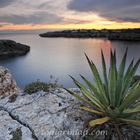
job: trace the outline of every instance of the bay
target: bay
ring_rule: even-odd
[[[42,38],[38,36],[39,35],[34,33],[30,34],[23,34],[17,33],[19,34],[13,33],[15,34],[0,34],[0,39],[7,39],[14,40],[21,43],[29,45],[31,47],[31,51],[26,55],[21,57],[17,57],[4,60],[0,60],[0,65],[9,68],[13,76],[16,80],[19,86],[22,88],[27,84],[34,81],[38,79],[45,82],[50,82],[50,76],[53,75],[54,79],[58,79],[59,84],[61,84],[65,87],[75,87],[72,81],[68,75],[72,75],[77,79],[81,81],[79,74],[81,74],[88,78],[92,82],[92,76],[85,57],[84,54],[85,53],[90,57],[97,66],[101,74],[102,71],[101,62],[101,49],[103,50],[106,60],[108,66],[110,61],[109,58],[110,48],[115,49],[117,53],[117,59],[118,65],[121,60],[127,46],[129,48],[127,62],[127,66],[133,58],[138,59],[140,56],[140,42],[115,41],[110,41],[106,39],[97,39],[99,38],[91,39],[82,39],[60,38]],[[137,73],[140,74],[140,68]]]

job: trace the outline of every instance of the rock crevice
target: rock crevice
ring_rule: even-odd
[[[33,139],[34,140],[38,140],[38,139],[35,135],[34,130],[31,129],[29,125],[19,120],[18,117],[15,116],[5,108],[1,106],[0,107],[0,111],[4,111],[10,116],[12,120],[16,121],[21,125],[25,127],[30,130],[30,131],[32,135],[31,135]],[[21,131],[21,133],[22,133],[22,132]]]

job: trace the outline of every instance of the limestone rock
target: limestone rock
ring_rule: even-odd
[[[0,110],[0,140],[33,140],[33,138],[32,134],[29,129],[29,128],[26,127],[22,125],[18,122],[9,116],[9,115],[6,111]]]
[[[33,131],[35,136],[40,140],[76,140],[80,137],[82,137],[78,134],[82,131],[84,124],[84,122],[90,118],[91,116],[83,111],[79,109],[79,107],[81,103],[70,95],[66,91],[62,89],[58,89],[52,93],[39,92],[31,95],[19,95],[16,100],[16,101],[12,103],[8,102],[8,97],[1,100],[0,101],[0,106],[9,112],[11,115],[22,123],[29,127]]]
[[[0,97],[4,97],[10,95],[17,94],[18,88],[16,83],[13,79],[11,74],[10,74],[9,70],[5,68],[0,66]]]

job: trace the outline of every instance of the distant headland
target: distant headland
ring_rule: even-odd
[[[58,31],[48,32],[40,34],[41,37],[58,37],[75,38],[106,38],[110,40],[114,40],[131,41],[140,41],[140,28],[135,28],[137,29],[104,29],[100,30],[92,29],[84,29],[72,30],[68,30]]]
[[[30,51],[30,47],[26,45],[18,43],[12,40],[0,40],[0,61],[2,59],[6,59],[10,57],[21,56],[26,54]]]

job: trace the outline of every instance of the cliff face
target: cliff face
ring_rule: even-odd
[[[29,46],[18,43],[14,42],[16,41],[8,40],[0,40],[0,59],[5,58],[16,56],[19,56],[27,54],[30,50],[30,47]]]

